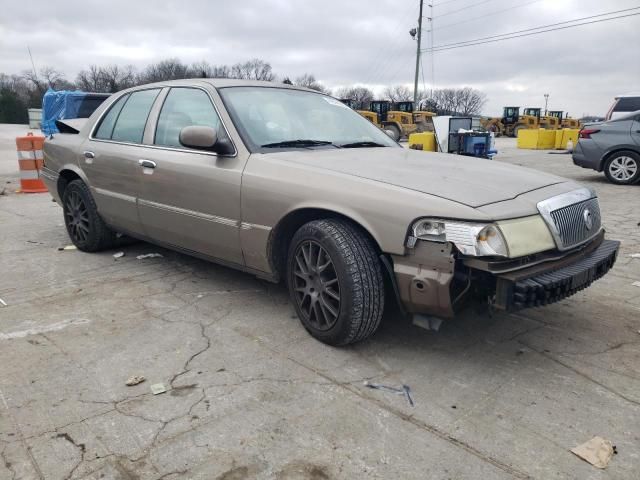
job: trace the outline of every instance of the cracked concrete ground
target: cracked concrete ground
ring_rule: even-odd
[[[91,255],[76,251],[57,251],[57,247],[69,244],[59,207],[45,194],[13,194],[17,176],[8,165],[15,160],[9,147],[0,151],[0,176],[9,193],[0,198],[0,296],[8,305],[0,308],[0,479],[343,479],[363,478],[440,479],[515,478],[636,479],[640,468],[640,288],[631,284],[640,279],[640,260],[628,255],[640,252],[640,187],[610,186],[602,175],[572,166],[569,156],[515,150],[514,140],[499,140],[500,160],[557,173],[597,188],[609,236],[623,241],[616,268],[590,288],[558,304],[544,308],[490,318],[469,313],[444,324],[439,334],[417,329],[389,308],[380,330],[371,340],[349,348],[334,349],[309,338],[295,317],[284,288],[232,270],[142,243],[125,247],[126,256],[115,261],[111,251]],[[595,469],[568,451],[596,434],[611,440],[619,452],[605,471]],[[415,407],[411,407],[403,396],[364,387],[364,380],[392,386],[410,385]],[[124,386],[130,375],[144,375],[147,381],[132,387]],[[168,392],[154,396],[148,387],[163,382]],[[159,252],[164,257],[136,260],[136,254]]]

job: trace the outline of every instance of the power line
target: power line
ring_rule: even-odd
[[[445,1],[436,3],[433,4],[434,7],[443,5],[456,1],[460,1],[458,0],[449,0]]]
[[[427,51],[440,51],[470,46],[495,42],[545,33],[553,31],[566,29],[585,25],[599,23],[607,21],[639,15],[640,13],[636,13],[601,19],[555,28],[548,28],[553,26],[576,22],[587,19],[607,15],[611,15],[619,12],[609,12],[611,13],[597,15],[549,25],[545,25],[534,28],[497,35],[487,37],[483,37],[466,41],[440,45],[424,50]],[[635,7],[624,11],[639,9],[640,7]],[[529,33],[518,34],[522,32],[531,32]],[[533,30],[541,30],[539,31],[532,31]]]
[[[386,42],[384,46],[378,50],[376,55],[369,63],[368,71],[370,72],[367,76],[370,82],[374,83],[382,78],[389,70],[390,65],[392,65],[395,57],[392,53],[399,46],[400,38],[400,29],[404,28],[409,21],[410,17],[414,15],[413,7],[405,11],[403,16],[399,19],[393,28],[389,30],[391,34],[389,36],[391,42]]]
[[[506,36],[521,33],[542,29],[542,28],[553,27],[590,19],[617,14],[640,9],[640,7],[633,7],[631,8],[594,15],[571,20],[541,26],[517,31],[485,37],[477,38],[472,40],[456,42],[448,44],[444,44],[433,47],[433,48],[437,49],[441,47],[446,47],[456,45],[484,40]]]
[[[443,25],[434,29],[434,31],[439,31],[451,27],[466,23],[470,23],[479,19],[497,15],[501,14],[507,11],[528,6],[532,4],[539,2],[543,0],[534,0],[527,3],[510,7],[505,8],[498,10],[482,15],[478,16],[474,16],[473,18],[461,21]]]
[[[472,4],[468,5],[465,7],[447,12],[438,15],[438,19],[439,18],[453,14],[463,11],[465,11],[469,9],[469,8],[473,8],[487,3],[493,0],[485,0],[477,3]],[[437,3],[434,7],[438,6]]]
[[[460,1],[458,0],[446,0],[446,1],[435,3],[433,5],[434,7],[439,6],[450,3],[456,1]]]

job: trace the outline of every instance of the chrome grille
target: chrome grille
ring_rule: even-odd
[[[559,239],[562,243],[563,248],[570,248],[584,242],[597,234],[601,226],[601,217],[597,198],[593,198],[557,209],[550,212],[551,218],[556,227]],[[590,212],[592,223],[591,228],[589,228],[585,219],[585,214],[586,210]]]

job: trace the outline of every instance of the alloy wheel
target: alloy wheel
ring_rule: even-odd
[[[293,287],[297,303],[299,308],[308,324],[318,330],[329,330],[337,322],[340,311],[340,286],[334,264],[326,250],[317,241],[307,240],[299,244],[294,254]]]
[[[84,242],[87,240],[89,233],[89,217],[86,205],[78,192],[73,191],[67,196],[65,207],[65,214],[69,233],[74,242]]]
[[[638,166],[636,162],[633,158],[626,156],[621,156],[612,160],[609,166],[609,172],[614,179],[621,181],[628,181],[632,179],[637,172]]]

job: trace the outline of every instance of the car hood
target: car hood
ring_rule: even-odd
[[[520,195],[552,185],[566,182],[566,179],[525,168],[485,159],[432,152],[424,152],[402,148],[376,148],[324,149],[275,152],[266,154],[274,160],[280,160],[322,169],[385,183],[454,201],[475,208],[494,203],[517,198]]]

